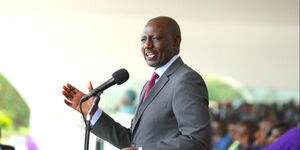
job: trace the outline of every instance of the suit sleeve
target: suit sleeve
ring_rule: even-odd
[[[143,146],[143,150],[199,150],[208,150],[210,146],[210,129],[211,131],[210,124],[208,104],[208,95],[206,86],[203,80],[200,75],[195,72],[187,71],[187,72],[180,74],[173,85],[172,104],[173,112],[177,121],[179,131],[180,135],[160,141],[159,143],[148,143]]]
[[[132,126],[132,121],[131,124],[131,128],[128,128],[124,127],[117,122],[116,122],[107,114],[103,111],[100,117],[93,127],[92,126],[91,132],[95,134],[98,137],[102,139],[107,141],[118,148],[122,149],[120,148],[130,147],[132,142],[132,134],[131,130]],[[140,96],[142,94],[146,84],[145,84],[142,91],[141,90]]]
[[[123,127],[123,126],[116,122],[108,115],[104,112],[102,112],[102,115],[93,127],[91,131],[91,132],[102,139],[107,141],[113,145],[121,149],[121,148],[130,147],[131,143],[131,130],[128,128]]]

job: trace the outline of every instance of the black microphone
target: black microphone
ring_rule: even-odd
[[[129,74],[127,70],[125,69],[120,69],[118,70],[112,74],[112,78],[108,80],[101,85],[91,91],[86,95],[81,98],[80,103],[82,103],[90,98],[90,97],[95,96],[100,92],[102,92],[108,88],[114,85],[115,84],[119,85],[122,84],[128,80],[129,76]]]

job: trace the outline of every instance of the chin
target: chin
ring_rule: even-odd
[[[156,65],[152,64],[148,64],[148,66],[156,68]]]
[[[152,67],[157,68],[157,64],[151,63],[152,62],[147,62],[148,66]]]
[[[148,66],[153,67],[157,65],[155,61],[150,61],[146,59],[145,59]]]

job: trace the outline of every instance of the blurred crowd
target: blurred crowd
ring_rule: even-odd
[[[210,109],[212,125],[212,150],[296,150],[300,150],[300,114],[299,110],[300,108],[299,102],[292,101],[288,103],[282,104],[248,104],[244,102],[238,101],[219,103],[210,100]],[[128,89],[121,98],[119,104],[114,110],[116,113],[114,118],[123,124],[130,126],[131,119],[136,109],[136,94],[134,90]],[[118,149],[105,142],[104,142],[104,149]],[[273,143],[279,139],[279,138],[284,136],[285,133],[286,137],[275,145]],[[294,149],[288,146],[295,145]],[[290,130],[294,130],[290,133],[286,135]],[[294,129],[298,127],[296,131]],[[277,149],[273,148],[277,146]],[[273,144],[273,147],[270,146]]]
[[[261,150],[266,149],[270,146],[289,130],[299,126],[300,113],[299,112],[299,104],[295,104],[293,101],[289,103],[280,105],[276,104],[269,105],[263,104],[252,105],[244,103],[242,103],[237,106],[232,103],[219,103],[216,110],[211,109],[212,121],[213,135],[212,140],[212,144],[213,150]],[[299,138],[299,132],[297,136]]]

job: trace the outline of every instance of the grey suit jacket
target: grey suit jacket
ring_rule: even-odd
[[[116,122],[109,116],[104,111],[100,118],[92,128],[92,132],[99,137],[111,143],[119,148],[130,147],[141,147],[145,150],[204,150],[209,149],[211,136],[210,129],[210,123],[208,105],[208,95],[206,86],[203,80],[199,74],[184,64],[180,57],[166,70],[166,71],[157,82],[143,103],[140,103],[132,122],[132,127],[129,129],[122,126]],[[140,100],[143,96],[145,91],[144,87],[140,96]]]

